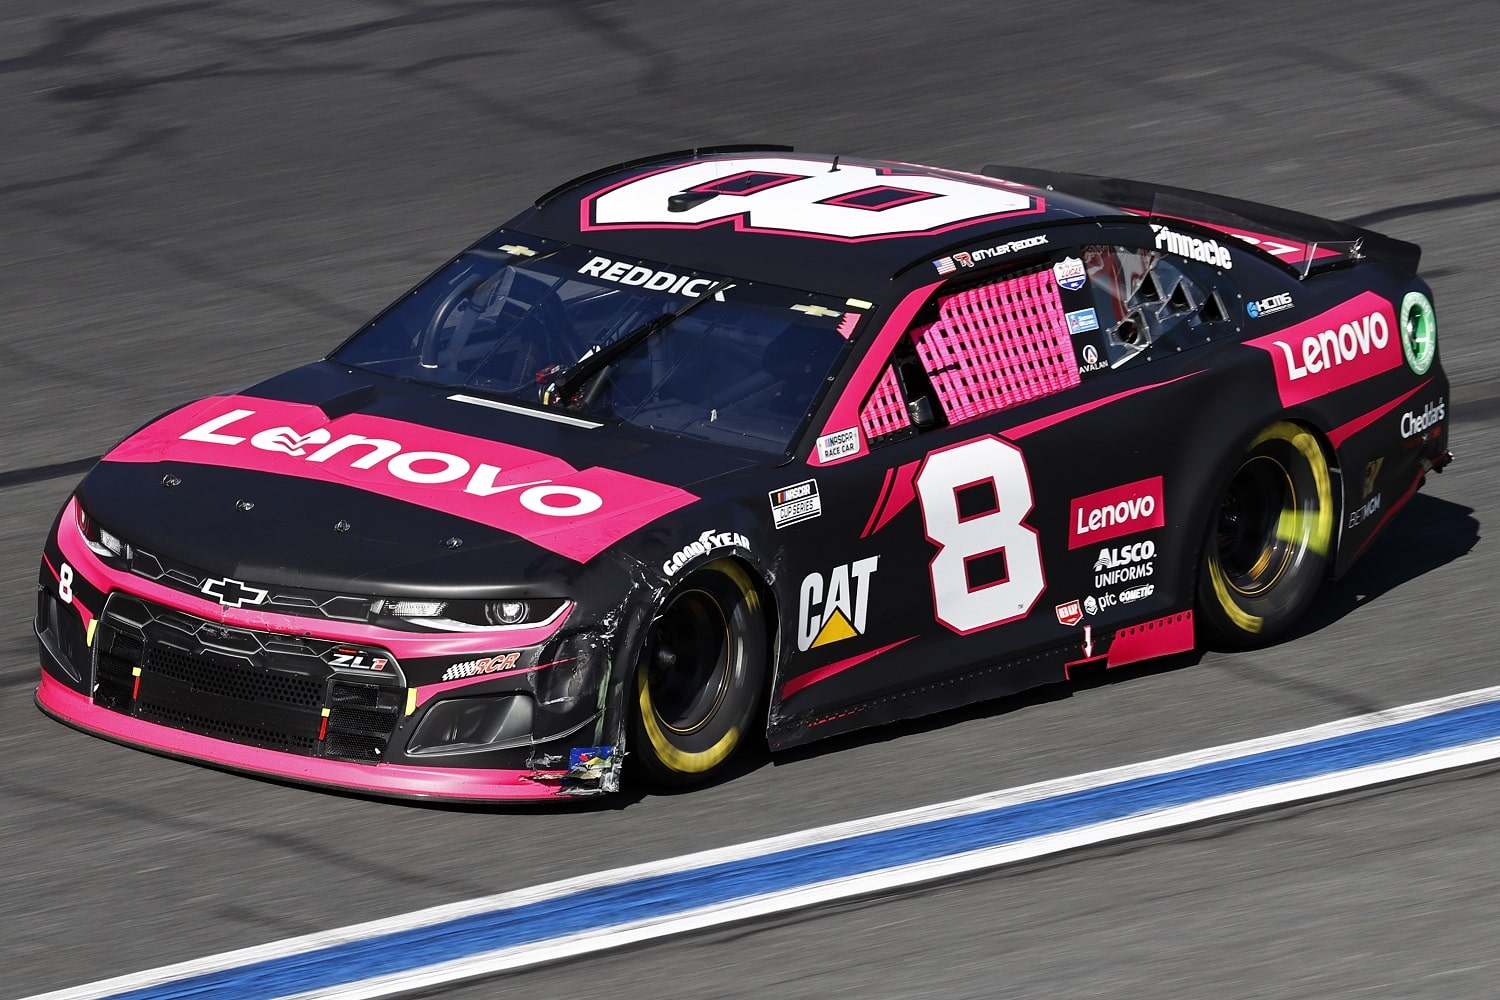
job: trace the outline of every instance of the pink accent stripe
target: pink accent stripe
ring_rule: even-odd
[[[860,419],[867,439],[879,437],[902,429],[910,425],[910,418],[898,382],[894,366],[888,366],[872,395],[862,410]]]
[[[74,526],[73,514],[76,501],[70,501],[57,539],[70,564],[102,591],[121,590],[208,620],[241,627],[348,642],[356,642],[383,646],[399,659],[490,653],[538,645],[555,633],[571,615],[571,607],[548,626],[511,632],[456,633],[409,633],[365,624],[338,622],[237,608],[222,608],[218,603],[170,589],[158,583],[106,566],[85,544]]]
[[[782,698],[788,698],[805,688],[860,664],[911,641],[917,636],[912,636],[879,648],[850,658],[825,665],[787,681],[782,687]]]
[[[1111,668],[1161,656],[1190,651],[1195,643],[1193,612],[1189,610],[1116,631],[1108,651],[1106,666]]]
[[[362,413],[347,414],[330,422],[316,406],[255,397],[231,396],[202,399],[146,427],[105,455],[105,461],[149,463],[169,461],[212,465],[329,482],[442,511],[516,535],[581,563],[635,530],[698,499],[681,489],[599,466],[579,471],[560,458],[506,443]]]
[[[1333,429],[1329,434],[1329,439],[1334,448],[1338,448],[1345,441],[1375,421],[1389,413],[1413,396],[1425,389],[1433,381],[1428,379],[1413,389],[1392,401],[1382,406]]]
[[[502,769],[468,769],[389,764],[365,765],[306,757],[236,744],[160,726],[101,708],[44,672],[35,696],[43,710],[84,730],[142,748],[258,774],[309,784],[395,795],[481,801],[548,798],[557,794],[557,786],[528,780],[537,775],[560,777],[565,771],[529,771]]]
[[[1001,432],[998,436],[1013,441],[1063,422],[1090,411],[1142,392],[1154,390],[1203,373],[1198,371],[1169,380],[1128,390],[1058,412],[1049,416],[1018,425]]]
[[[1077,386],[1080,376],[1057,287],[1050,271],[1044,270],[971,289],[940,299],[938,320],[912,333],[918,354],[933,383],[946,416],[954,424]]]
[[[858,423],[861,405],[882,372],[891,352],[912,319],[931,293],[942,282],[935,282],[911,291],[895,308],[874,338],[834,406],[820,434],[825,435],[851,427]],[[813,465],[821,465],[815,450],[809,457],[808,462]],[[863,448],[859,454],[869,454]]]

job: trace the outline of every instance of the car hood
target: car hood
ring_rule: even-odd
[[[755,456],[629,428],[555,419],[566,414],[535,413],[437,388],[413,385],[323,362],[287,374],[238,393],[197,400],[149,424],[113,448],[80,486],[80,496],[93,518],[131,543],[212,573],[316,589],[344,589],[357,582],[368,593],[497,593],[505,582],[534,587],[550,580],[563,587],[579,568],[626,537],[697,500],[703,483],[755,464]]]

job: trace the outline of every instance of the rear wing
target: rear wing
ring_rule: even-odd
[[[1415,274],[1422,252],[1418,245],[1338,221],[1225,196],[1122,179],[991,164],[983,167],[982,174],[1038,188],[1053,190],[1107,205],[1131,214],[1193,222],[1250,243],[1301,277],[1332,268],[1351,265],[1362,259],[1375,259]]]

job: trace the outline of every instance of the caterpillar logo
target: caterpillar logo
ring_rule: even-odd
[[[864,634],[866,626],[871,578],[877,569],[879,556],[874,556],[838,566],[825,576],[817,572],[810,573],[803,580],[799,589],[798,648],[803,651]]]

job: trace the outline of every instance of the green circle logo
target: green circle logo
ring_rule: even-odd
[[[1419,292],[1411,292],[1405,296],[1401,308],[1400,331],[1404,356],[1409,368],[1418,376],[1426,374],[1435,358],[1437,343],[1435,314],[1430,298]]]

